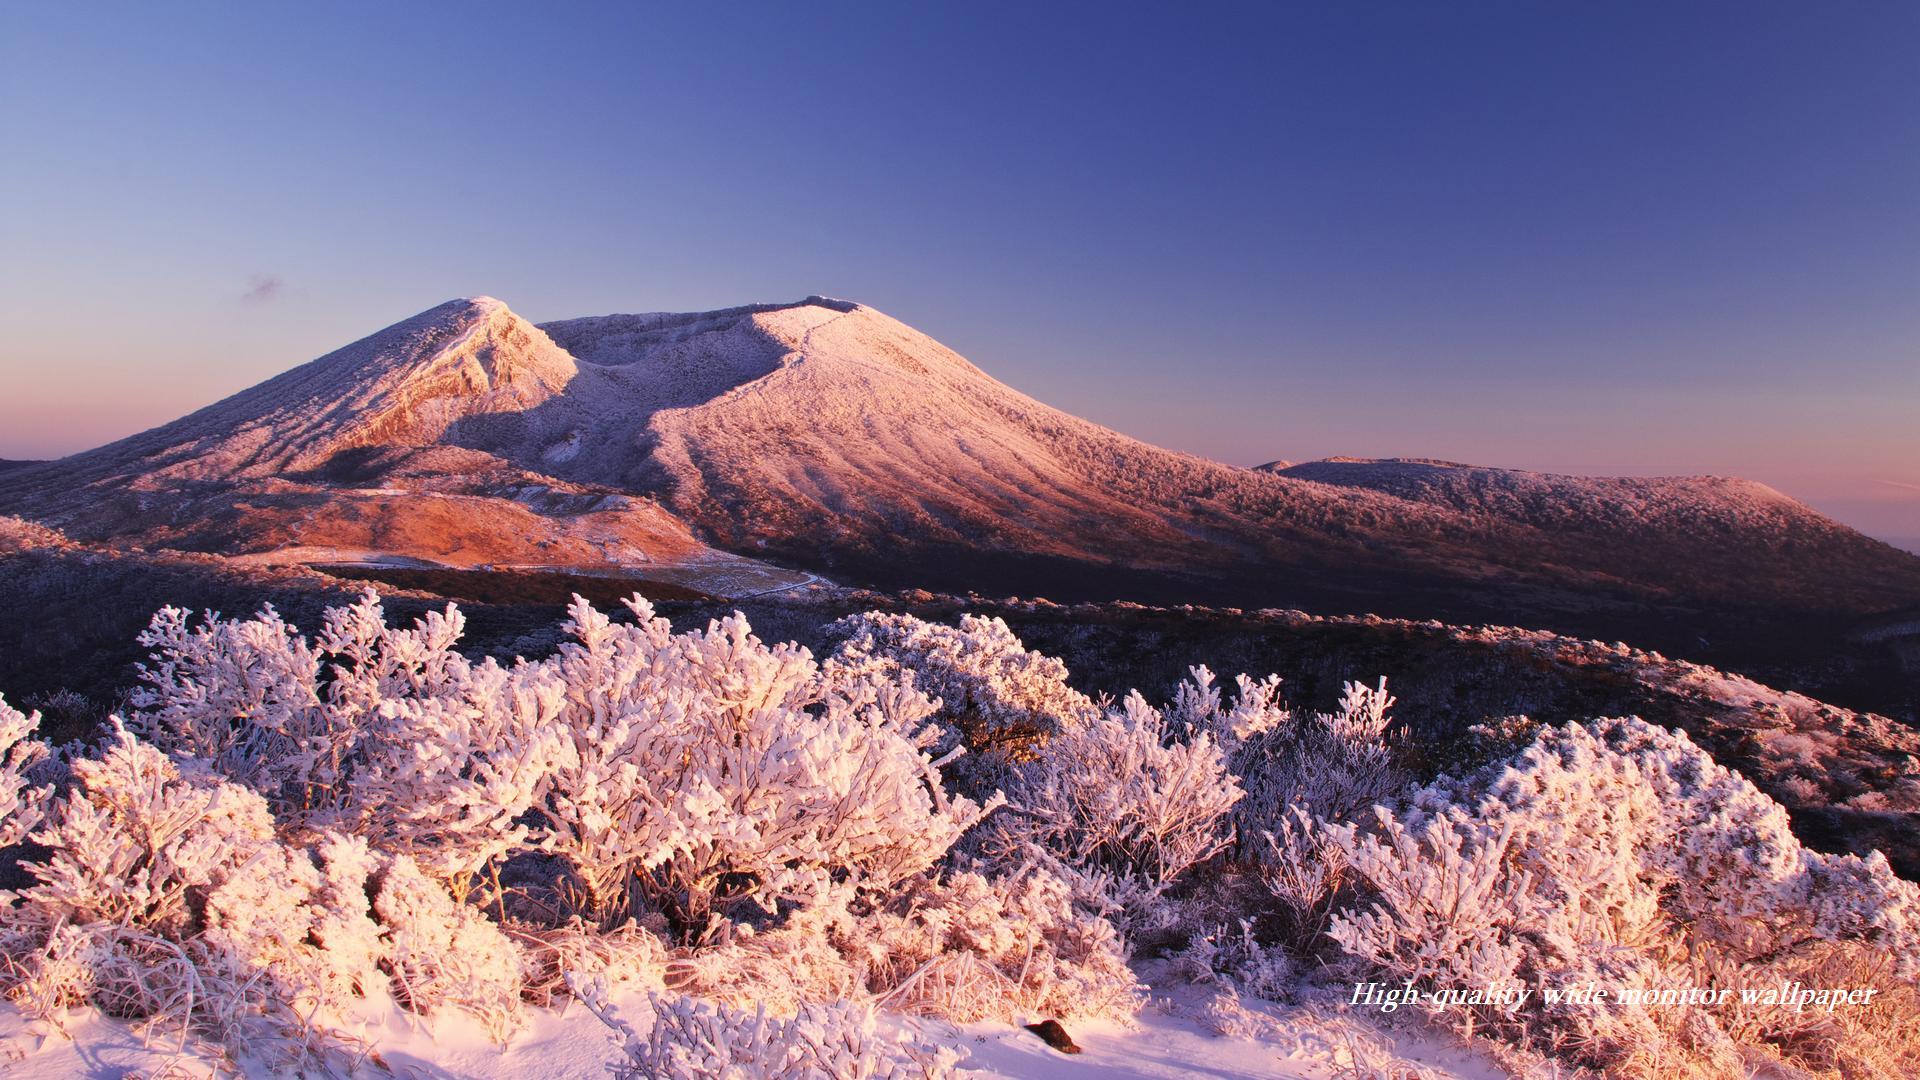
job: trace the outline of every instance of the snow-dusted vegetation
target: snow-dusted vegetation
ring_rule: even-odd
[[[617,618],[577,600],[553,655],[505,664],[460,653],[463,619],[455,607],[394,628],[371,593],[304,634],[271,611],[235,621],[162,610],[146,632],[142,686],[100,744],[52,750],[33,738],[37,719],[0,705],[0,839],[25,883],[1,897],[0,988],[18,1010],[55,1026],[80,1006],[196,1040],[255,1070],[380,1071],[353,1020],[387,1009],[478,1024],[504,1044],[560,999],[576,996],[609,1027],[606,1059],[619,1076],[947,1076],[966,1066],[961,1046],[900,1024],[1127,1020],[1155,993],[1173,994],[1208,1029],[1267,1039],[1289,1022],[1362,1024],[1417,1024],[1492,1048],[1511,1068],[1622,1075],[1895,1075],[1919,1067],[1920,892],[1879,858],[1818,854],[1799,844],[1781,807],[1681,735],[1632,718],[1544,728],[1512,720],[1483,734],[1482,764],[1422,772],[1402,742],[1386,682],[1352,683],[1322,712],[1288,706],[1275,675],[1221,684],[1202,666],[1164,700],[1091,698],[998,619],[969,617],[953,628],[879,612],[842,621],[829,656],[759,639],[739,614],[679,633],[637,596]],[[1875,990],[1858,1008],[1799,1010],[1739,1003],[1738,990],[1787,982]],[[1430,996],[1389,1016],[1349,1000],[1355,984],[1412,985]],[[1668,1007],[1660,993],[1733,991],[1730,1005]],[[1604,989],[1609,1006],[1549,1000],[1547,987]],[[1431,997],[1447,991],[1508,992],[1499,1003]],[[606,996],[647,993],[630,1022]],[[1418,1063],[1381,1061],[1372,1075],[1420,1075]]]

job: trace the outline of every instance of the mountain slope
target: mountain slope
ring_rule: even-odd
[[[481,297],[441,305],[166,425],[73,457],[0,471],[0,504],[81,537],[243,557],[249,561],[474,566],[658,567],[676,582],[695,569],[721,594],[789,586],[805,578],[712,550],[653,500],[617,489],[567,484],[492,454],[457,445],[450,433],[475,419],[520,415],[564,394],[581,373],[571,356],[497,300]]]
[[[463,415],[526,409],[561,391],[576,374],[572,358],[497,300],[483,297],[446,303],[173,422],[104,447],[52,463],[63,476],[82,478],[117,476],[151,488],[178,481],[225,480],[295,474],[319,467],[346,449],[389,445],[430,446]]]
[[[1147,586],[1169,594],[1203,585],[1227,567],[1259,566],[1301,595],[1336,595],[1356,567],[1373,562],[1375,574],[1422,568],[1444,558],[1424,552],[1435,535],[1466,545],[1500,531],[1499,524],[1375,495],[1271,478],[1142,443],[1022,396],[921,333],[869,308],[816,298],[794,306],[742,309],[696,317],[620,316],[543,325],[588,368],[600,366],[621,407],[590,409],[594,394],[573,395],[547,412],[566,413],[564,422],[541,426],[547,445],[602,448],[549,466],[555,474],[582,481],[657,486],[667,504],[725,546],[770,551],[886,583],[1132,594]],[[688,371],[728,371],[740,380],[673,396],[659,387],[683,385]],[[1391,521],[1404,542],[1384,560],[1372,549],[1374,526]],[[657,321],[657,330],[633,334],[634,319]],[[524,442],[512,451],[523,460],[536,448]]]
[[[645,423],[576,431],[581,444],[621,449],[618,464],[582,456],[555,471],[579,480],[655,485],[669,506],[718,542],[889,584],[1332,608],[1460,617],[1582,615],[1581,629],[1633,624],[1649,605],[1686,607],[1771,605],[1840,614],[1886,608],[1888,594],[1920,595],[1920,564],[1759,485],[1723,480],[1652,481],[1537,477],[1497,493],[1446,498],[1410,485],[1365,485],[1307,467],[1279,475],[1240,469],[1153,447],[1022,396],[923,334],[867,307],[814,299],[797,305],[685,316],[608,317],[543,325],[559,345],[644,385],[686,386],[685,371],[725,370],[729,375],[647,415]],[[1637,528],[1647,545],[1622,545],[1623,529]],[[626,448],[646,450],[640,466]]]
[[[458,564],[623,565],[721,558],[702,544],[781,560],[852,582],[1056,596],[1271,606],[1525,624],[1669,647],[1708,636],[1826,635],[1860,615],[1920,601],[1920,560],[1868,539],[1767,488],[1739,481],[1588,479],[1411,462],[1330,461],[1249,471],[1150,446],[1023,396],[918,331],[863,305],[814,297],[795,304],[576,319],[531,326],[495,300],[453,301],[166,426],[66,460],[0,470],[0,510],[45,519],[80,537],[315,561],[315,548]]]
[[[1659,533],[1696,529],[1702,531],[1776,533],[1802,527],[1815,527],[1823,537],[1834,539],[1853,532],[1762,483],[1725,477],[1586,477],[1474,466],[1422,459],[1332,458],[1299,464],[1276,463],[1258,467],[1264,473],[1346,488],[1376,491],[1412,501],[1481,516],[1491,516],[1545,530],[1596,530]]]

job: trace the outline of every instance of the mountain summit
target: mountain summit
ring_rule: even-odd
[[[476,414],[524,411],[561,392],[577,373],[573,358],[497,299],[479,297],[447,302],[176,421],[58,463],[65,475],[117,479],[152,489],[176,481],[216,481],[284,475],[317,469],[351,449],[392,445],[425,446],[439,442],[457,421]]]
[[[914,328],[858,303],[815,297],[699,313],[609,315],[532,325],[492,298],[451,301],[163,427],[70,458],[0,470],[0,511],[39,518],[82,538],[299,562],[348,556],[452,565],[612,566],[771,559],[852,583],[1086,598],[1272,606],[1512,623],[1661,642],[1834,627],[1872,612],[1920,602],[1920,559],[1868,539],[1761,485],[1717,478],[1591,479],[1421,461],[1336,459],[1247,470],[1152,446],[1027,398]]]

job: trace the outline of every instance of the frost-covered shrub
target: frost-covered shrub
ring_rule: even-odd
[[[1275,717],[1277,685],[1247,683],[1243,677],[1241,698],[1234,711],[1244,711],[1250,690],[1260,704],[1257,714],[1266,722],[1235,746],[1232,765],[1247,791],[1236,811],[1243,846],[1252,846],[1262,833],[1277,829],[1290,806],[1300,806],[1326,821],[1350,821],[1377,803],[1388,800],[1406,786],[1407,778],[1397,765],[1386,735],[1393,698],[1388,694],[1384,677],[1375,687],[1349,681],[1334,712]]]
[[[410,628],[387,627],[377,595],[369,591],[352,605],[328,609],[317,641],[310,644],[269,608],[249,620],[223,620],[211,616],[191,628],[181,609],[164,608],[139,640],[154,650],[143,676],[134,726],[172,756],[200,762],[265,794],[283,827],[333,827],[359,832],[387,850],[411,854],[423,868],[464,895],[475,873],[525,842],[527,830],[520,822],[567,743],[559,731],[562,691],[551,673],[538,666],[470,662],[454,650],[465,624],[456,607],[424,615]]]
[[[1790,832],[1785,811],[1681,735],[1633,718],[1547,729],[1517,757],[1461,781],[1444,780],[1417,792],[1400,818],[1379,809],[1376,831],[1345,824],[1324,826],[1372,894],[1371,904],[1335,914],[1328,934],[1348,952],[1424,988],[1595,984],[1616,990],[1680,985],[1702,974],[1675,968],[1672,957],[1714,952],[1728,958],[1721,975],[1748,981],[1791,974],[1797,953],[1816,943],[1866,943],[1886,952],[1904,980],[1920,974],[1920,887],[1895,877],[1881,856],[1824,855],[1805,849]],[[1723,1063],[1734,1050],[1710,1010],[1551,1006],[1537,998],[1521,1017],[1482,1009],[1473,1018],[1567,1048],[1582,1062],[1610,1068],[1664,1058]]]
[[[607,930],[576,917],[561,926],[547,927],[516,925],[509,930],[522,952],[524,976],[520,995],[532,1004],[546,1006],[569,994],[567,978],[586,977],[616,984],[664,989],[669,950],[659,937],[631,922]]]
[[[48,748],[44,742],[31,738],[39,724],[39,714],[24,715],[0,698],[0,850],[18,844],[39,824],[52,791],[50,786],[33,787],[28,772],[48,756]],[[0,894],[0,904],[6,901]]]
[[[953,765],[962,789],[979,795],[994,789],[1009,762],[1030,760],[1040,745],[1057,732],[1075,728],[1099,716],[1097,703],[1068,685],[1068,672],[1062,661],[1028,649],[1001,618],[964,614],[956,627],[930,623],[908,614],[870,612],[841,619],[833,628],[846,636],[825,667],[875,673],[889,680],[910,673],[918,689],[939,699],[933,719],[943,728],[936,754],[963,746],[970,754]]]
[[[692,936],[750,900],[770,912],[780,902],[804,903],[828,882],[852,876],[881,887],[929,867],[988,807],[946,794],[926,747],[939,733],[924,723],[933,706],[904,673],[820,667],[800,646],[763,644],[739,615],[678,636],[642,599],[632,601],[638,624],[617,626],[581,599],[571,608],[573,643],[539,663],[472,663],[455,651],[464,623],[456,608],[424,616],[410,629],[390,628],[371,592],[354,605],[329,610],[320,636],[310,645],[269,609],[251,620],[209,620],[194,628],[178,609],[163,610],[141,640],[153,648],[138,723],[169,753],[199,761],[268,795],[284,828],[332,827],[356,832],[384,851],[406,855],[462,897],[481,871],[530,846],[552,852],[567,864],[579,909],[611,924],[641,900]]]
[[[1536,891],[1530,874],[1509,870],[1511,828],[1487,832],[1449,814],[1428,819],[1411,828],[1379,808],[1380,837],[1363,833],[1355,826],[1330,826],[1327,831],[1344,846],[1351,871],[1369,885],[1374,903],[1366,909],[1334,915],[1329,935],[1350,952],[1391,968],[1393,974],[1427,988],[1482,987],[1500,992],[1521,989],[1535,964],[1529,934],[1554,917],[1550,900]]]
[[[1108,1016],[1132,1015],[1139,1007],[1139,984],[1125,963],[1119,934],[1107,920],[1077,910],[1068,884],[1038,867],[995,879],[973,872],[955,872],[939,880],[926,880],[859,919],[833,927],[835,946],[864,963],[866,985],[886,1007],[964,1022],[990,1018]]]
[[[1235,678],[1236,693],[1231,702],[1226,701],[1215,683],[1214,673],[1203,664],[1189,669],[1189,678],[1176,686],[1173,699],[1166,708],[1167,722],[1181,730],[1209,731],[1231,751],[1237,751],[1245,743],[1292,721],[1293,715],[1280,698],[1281,678],[1276,674],[1257,681],[1244,673]]]
[[[150,663],[139,666],[143,684],[131,697],[138,711],[131,720],[131,728],[171,757],[196,760],[225,776],[286,802],[287,808],[303,808],[329,797],[328,787],[339,779],[326,767],[336,755],[334,721],[318,695],[321,656],[269,605],[251,620],[224,620],[209,612],[198,626],[189,626],[189,612],[175,607],[162,608],[137,640],[153,651]]]
[[[574,748],[565,726],[563,688],[550,673],[525,665],[505,670],[490,660],[468,668],[462,660],[459,677],[435,696],[382,700],[372,729],[357,743],[350,781],[351,795],[343,822],[385,850],[410,855],[420,867],[464,897],[476,874],[527,845],[531,831],[524,820],[550,785],[556,770],[571,761]]]
[[[254,865],[275,842],[274,821],[258,793],[189,766],[185,772],[162,753],[121,730],[100,758],[75,760],[76,791],[56,800],[47,825],[32,835],[35,842],[52,849],[45,862],[26,864],[37,883],[22,892],[23,901],[35,912],[69,923],[117,922],[175,936],[191,930],[199,916],[189,904],[255,872]]]
[[[763,1006],[785,1016],[811,1001],[852,1000],[873,1003],[890,1010],[965,1022],[985,1019],[1020,1020],[1039,1017],[1126,1016],[1138,1011],[1140,986],[1126,964],[1120,936],[1110,921],[1079,909],[1067,883],[1035,866],[1004,878],[963,871],[917,878],[886,895],[841,893],[834,902],[797,912],[776,929],[757,931],[743,925],[725,943],[679,951],[665,966],[668,987],[731,1005]]]
[[[24,864],[35,883],[18,894],[2,937],[9,960],[0,988],[38,1016],[84,1000],[114,1015],[180,1025],[235,1048],[278,1045],[289,1054],[326,1056],[331,1041],[315,1023],[365,996],[384,997],[391,986],[402,1002],[423,1010],[450,1004],[471,1010],[503,1030],[521,986],[511,946],[476,910],[455,903],[444,887],[421,876],[406,856],[382,856],[356,837],[321,832],[312,848],[283,843],[261,794],[211,773],[200,761],[175,762],[121,728],[99,758],[73,761],[75,788],[55,802],[46,822],[31,838],[49,850],[44,860]]]
[[[1135,692],[1115,708],[1052,737],[1038,760],[1021,767],[1011,778],[1008,810],[990,822],[980,848],[992,860],[1013,866],[1036,855],[1050,856],[1059,871],[1081,879],[1083,893],[1108,894],[1118,907],[1136,907],[1149,902],[1185,871],[1223,850],[1232,841],[1230,814],[1242,791],[1227,766],[1226,753],[1210,731],[1190,731],[1178,739],[1163,715]]]
[[[354,997],[376,997],[388,991],[393,949],[384,929],[375,921],[369,891],[383,860],[361,837],[331,833],[321,834],[313,849],[320,873],[310,901],[314,909],[308,936],[330,959],[322,973],[324,997],[335,1000]]]
[[[840,948],[830,932],[847,916],[844,896],[792,912],[777,926],[762,930],[750,924],[731,925],[723,940],[677,949],[665,965],[664,980],[666,988],[733,1006],[762,1007],[777,1015],[790,1016],[810,1002],[846,1000],[871,1001],[861,959]]]
[[[408,855],[393,855],[378,875],[371,906],[386,943],[386,967],[390,971],[397,1000],[425,1014],[451,1005],[483,1019],[496,1039],[502,1039],[517,1025],[523,973],[520,953],[510,940],[476,908],[455,902],[443,887],[425,876]]]
[[[1255,848],[1254,865],[1262,885],[1276,902],[1275,911],[1284,938],[1299,951],[1311,950],[1325,930],[1329,916],[1349,877],[1347,851],[1302,807],[1296,804],[1281,813],[1271,829],[1260,833],[1260,846]]]
[[[766,646],[739,614],[716,622],[705,631],[675,635],[642,598],[629,601],[639,624],[617,627],[583,600],[575,600],[570,628],[578,639],[551,662],[567,694],[564,715],[575,749],[556,770],[538,810],[544,846],[568,860],[594,914],[619,911],[630,889],[694,937],[714,929],[711,919],[751,902],[771,912],[779,901],[808,904],[842,878],[882,889],[928,868],[993,806],[945,794],[935,762],[923,749],[938,733],[924,723],[933,705],[905,679],[868,670],[822,669],[799,645]]]
[[[643,1033],[622,1020],[597,989],[581,981],[574,992],[614,1032],[624,1058],[612,1068],[617,1080],[931,1080],[961,1076],[958,1052],[881,1031],[872,1007],[843,1002],[807,1006],[790,1019],[770,1016],[762,1009],[751,1012],[689,998],[650,994],[652,1023]]]
[[[183,769],[121,729],[100,758],[73,761],[76,789],[56,801],[45,825],[31,837],[50,850],[45,861],[24,864],[35,884],[22,891],[9,914],[6,948],[9,957],[6,993],[38,1016],[85,1000],[113,1014],[178,1024],[230,1045],[306,1047],[307,1011],[329,1002],[329,991],[343,981],[334,973],[363,959],[321,946],[311,938],[319,873],[305,854],[278,843],[264,800],[250,789],[215,777],[196,766]]]
[[[1283,948],[1263,943],[1258,939],[1249,920],[1241,919],[1233,926],[1218,926],[1208,933],[1192,935],[1186,947],[1172,957],[1171,970],[1185,980],[1197,983],[1215,983],[1273,1001],[1285,1000],[1295,988],[1297,975],[1293,961]]]
[[[1547,882],[1588,926],[1631,925],[1648,912],[1645,896],[1650,885],[1664,910],[1724,942],[1763,923],[1781,937],[1797,931],[1826,940],[1863,940],[1885,948],[1899,958],[1903,977],[1920,977],[1920,887],[1895,877],[1883,856],[1828,855],[1805,849],[1791,832],[1787,811],[1680,734],[1631,717],[1549,729],[1504,769],[1489,772],[1475,814],[1512,820],[1521,867]],[[1471,780],[1465,785],[1432,785],[1412,799],[1417,813],[1445,813],[1476,791]]]
[[[418,867],[464,896],[476,874],[527,843],[528,829],[521,820],[534,805],[553,770],[571,748],[563,730],[563,690],[551,672],[538,665],[500,666],[490,658],[474,664],[455,651],[466,622],[455,606],[423,615],[411,628],[387,627],[377,595],[368,591],[353,605],[328,609],[314,646],[326,664],[325,711],[332,736],[310,780],[324,783],[337,808],[336,820],[385,850],[411,855]]]

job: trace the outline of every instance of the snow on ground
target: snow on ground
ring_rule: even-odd
[[[1384,1033],[1275,1006],[1266,1007],[1275,1021],[1271,1038],[1258,1040],[1213,1035],[1166,1003],[1148,1007],[1131,1027],[1110,1021],[1075,1024],[1067,1030],[1084,1053],[1062,1055],[1022,1028],[1006,1024],[953,1025],[895,1017],[890,1022],[913,1028],[932,1041],[959,1048],[978,1077],[1011,1080],[1331,1080],[1389,1060],[1365,1047],[1390,1039],[1399,1065],[1418,1061],[1435,1080],[1496,1080],[1507,1075],[1478,1053],[1433,1039]],[[610,1031],[576,1002],[529,1012],[529,1021],[504,1050],[491,1043],[480,1025],[454,1012],[425,1020],[395,1009],[349,1027],[394,1074],[420,1080],[498,1080],[534,1076],[544,1080],[604,1080],[617,1053]],[[12,1080],[115,1080],[132,1075],[194,1077],[233,1074],[217,1069],[205,1048],[158,1031],[144,1038],[135,1027],[88,1010],[72,1010],[62,1022],[65,1035],[27,1020],[14,1005],[0,1003],[0,1074]],[[631,992],[615,996],[622,1016],[642,1027],[650,1014],[644,994]]]

